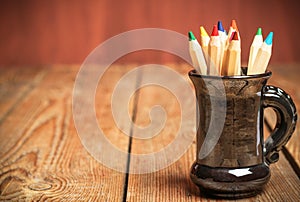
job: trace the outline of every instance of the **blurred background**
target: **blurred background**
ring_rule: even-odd
[[[250,0],[246,1],[240,0],[191,0],[187,1],[179,0],[128,0],[124,1],[110,0],[75,0],[71,1],[65,0],[2,0],[0,10],[0,66],[15,65],[65,64],[81,64],[89,53],[102,42],[116,35],[133,29],[146,28],[160,28],[169,29],[186,35],[190,29],[199,37],[199,26],[203,25],[210,34],[212,27],[218,20],[222,20],[224,27],[228,30],[231,19],[236,19],[242,40],[242,63],[246,64],[251,43],[258,27],[262,27],[264,38],[270,31],[274,32],[274,44],[271,64],[284,63],[295,63],[300,62],[299,23],[300,16],[298,0]],[[117,62],[152,63],[177,62],[181,59],[167,53],[163,53],[155,51],[142,51],[128,55]]]

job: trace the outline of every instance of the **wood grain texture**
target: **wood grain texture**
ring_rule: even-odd
[[[160,171],[139,175],[129,175],[128,188],[126,201],[198,201],[199,190],[193,184],[189,178],[189,173],[191,165],[194,160],[195,146],[195,141],[193,141],[193,146],[189,148],[177,162]],[[160,106],[165,110],[167,119],[163,129],[152,138],[143,139],[135,138],[136,133],[133,133],[132,148],[131,154],[149,154],[162,150],[175,139],[176,135],[185,135],[183,134],[178,134],[181,118],[180,106],[178,101],[173,93],[159,86],[148,86],[139,90],[139,97],[137,107],[136,124],[142,127],[144,127],[151,123],[149,115],[151,108],[156,105]],[[185,75],[190,68],[189,66],[183,66],[167,65],[176,70],[180,74]],[[190,135],[193,133],[194,127],[189,128],[185,131]],[[147,167],[152,167],[151,162],[142,162]],[[133,163],[131,163],[130,167],[134,167]],[[141,78],[146,77],[143,74]],[[188,79],[186,75],[184,79]]]
[[[16,105],[24,99],[27,95],[31,91],[37,86],[45,74],[46,73],[46,69],[39,68],[35,68],[24,68],[20,69],[14,68],[1,68],[0,85],[0,96],[1,98],[0,103],[0,107],[2,111],[0,115],[0,124],[6,118]]]
[[[83,147],[76,131],[72,115],[72,92],[75,79],[79,66],[64,66],[56,65],[46,69],[27,69],[23,71],[19,69],[0,69],[0,94],[5,96],[0,96],[0,114],[10,111],[0,124],[0,201],[132,201],[224,201],[203,198],[197,188],[191,181],[189,177],[190,166],[195,159],[195,140],[184,155],[173,164],[162,170],[152,173],[140,175],[127,174],[110,169],[95,160]],[[136,92],[130,99],[128,109],[129,116],[139,125],[145,126],[150,122],[148,112],[154,104],[160,104],[165,108],[168,118],[165,128],[154,138],[147,140],[133,138],[136,134],[132,131],[131,153],[136,154],[151,153],[162,149],[174,139],[177,129],[180,115],[178,103],[172,93],[162,88],[147,86]],[[128,151],[130,144],[130,138],[119,130],[114,122],[110,107],[112,92],[118,80],[132,69],[135,65],[120,66],[114,65],[106,72],[106,76],[99,82],[95,98],[97,119],[99,124],[111,143],[124,152]],[[255,197],[241,201],[297,201],[300,192],[299,187],[300,181],[283,155],[281,154],[279,162],[271,166],[272,177],[264,192]],[[187,78],[186,74],[190,67],[183,65],[168,65]],[[129,131],[133,124],[120,118],[121,125],[125,131]],[[194,132],[190,128],[186,130],[187,135]],[[131,81],[135,84],[139,82],[137,78]],[[128,161],[119,163],[127,165]],[[26,86],[32,86],[28,91]],[[127,197],[123,198],[125,190]],[[22,95],[22,100],[18,97]]]
[[[70,67],[66,69],[60,66],[56,66],[49,71],[38,87],[31,92],[24,100],[16,105],[13,111],[4,121],[0,127],[1,150],[0,151],[0,200],[13,200],[17,201],[24,200],[28,201],[47,200],[106,201],[119,201],[122,199],[124,182],[124,174],[107,168],[92,158],[84,148],[79,139],[75,129],[71,111],[72,91],[73,85],[78,67]],[[109,103],[111,94],[102,92],[112,92],[113,85],[102,86],[100,90],[101,99],[102,103]],[[116,134],[114,140],[112,137],[111,141],[117,142],[119,148],[127,149],[128,145],[128,141],[121,141]],[[115,129],[109,120],[106,126],[103,130],[108,133],[115,133]],[[117,80],[124,69],[119,68],[120,71],[109,78],[111,81]],[[102,108],[98,115],[99,118],[107,115],[108,108]]]
[[[190,168],[196,157],[196,145],[194,141],[190,148],[178,161],[166,168],[157,172],[140,175],[129,175],[127,201],[219,201],[221,200],[208,199],[203,197],[196,186],[192,183],[189,176]],[[163,131],[153,138],[144,140],[133,138],[132,145],[132,153],[145,154],[158,151],[174,140],[174,137],[177,133],[180,116],[180,112],[179,105],[173,100],[174,98],[168,93],[158,96],[159,92],[165,91],[154,86],[150,86],[139,91],[139,99],[137,107],[137,116],[136,123],[144,126],[150,123],[148,112],[154,104],[160,104],[168,113],[168,120]],[[271,180],[266,186],[263,192],[255,197],[240,201],[291,201],[298,200],[300,191],[299,185],[300,181],[287,160],[285,159],[284,155],[280,154],[280,161],[271,166]],[[184,75],[188,72],[189,66],[182,66],[179,68],[173,67]],[[155,98],[155,100],[150,100],[150,98]]]

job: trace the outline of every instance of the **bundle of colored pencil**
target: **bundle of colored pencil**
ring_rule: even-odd
[[[241,76],[241,38],[235,20],[232,20],[228,33],[227,35],[221,21],[218,22],[218,25],[214,25],[210,38],[203,26],[200,26],[200,45],[196,38],[190,30],[189,35],[189,48],[194,68],[202,75],[223,76]],[[261,27],[258,30],[251,45],[249,58],[247,71],[247,75],[260,74],[265,72],[271,56],[273,35],[271,31],[263,43]]]

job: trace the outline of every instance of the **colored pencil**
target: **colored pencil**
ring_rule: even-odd
[[[238,75],[240,72],[240,68],[241,67],[237,68],[237,72],[234,74],[233,73],[231,70],[233,69],[227,65],[231,62],[227,60],[230,58],[233,58],[228,55],[231,51],[228,50],[231,42],[232,43],[236,45],[234,45],[235,48],[239,47],[240,50],[241,48],[241,44],[240,37],[237,25],[235,20],[232,20],[228,32],[227,40],[226,40],[224,52],[222,64],[222,69],[221,73],[222,75]],[[233,37],[235,37],[234,43],[233,41]],[[231,46],[233,46],[232,44]],[[234,36],[235,35],[237,36]],[[239,60],[240,62],[240,59]],[[231,69],[228,69],[229,68]]]
[[[238,28],[236,22],[237,21],[233,19],[231,22],[231,27],[237,32],[238,32]]]
[[[260,74],[265,72],[267,68],[267,66],[271,57],[272,52],[273,36],[273,32],[270,32],[266,38],[260,49],[258,51],[257,55],[253,64],[253,68],[251,69],[249,69],[248,73],[249,75],[256,74]]]
[[[222,23],[223,22],[219,20],[217,26],[218,24],[218,29],[219,35],[222,35],[222,33],[226,33],[224,34],[227,35]]]
[[[262,29],[260,28],[258,28],[256,35],[255,35],[252,43],[250,48],[250,52],[248,62],[248,73],[246,74],[252,73],[253,67],[254,62],[258,52],[259,48],[262,46],[263,42]]]
[[[206,61],[207,63],[208,61],[208,49],[210,38],[205,29],[203,26],[200,26],[200,44],[202,48]]]
[[[192,32],[191,31],[188,33],[189,37],[189,50],[192,61],[194,67],[200,74],[205,75],[207,74],[207,67],[203,53],[201,48],[200,45]]]
[[[228,30],[227,41],[226,39],[225,48],[227,49],[231,40],[232,36],[233,36],[233,32],[235,32],[234,28],[230,26]]]
[[[219,71],[220,73],[223,66],[223,62],[224,54],[226,47],[225,49],[226,44],[227,36],[225,29],[224,29],[221,21],[218,21],[218,31],[221,41],[221,49],[220,64],[220,71]]]
[[[218,31],[217,25],[214,25],[210,40],[209,45],[208,56],[209,54],[208,67],[210,76],[211,75],[219,75],[220,69],[221,50],[221,41]]]
[[[224,52],[222,64],[221,71],[221,75],[228,75],[228,49],[230,42],[231,41],[233,36],[235,32],[231,26],[229,29],[229,31],[228,36],[226,42],[224,50]],[[229,35],[230,33],[230,37]]]
[[[235,20],[232,20],[231,23],[228,33],[228,37],[226,41],[226,47],[228,47],[230,40],[231,42],[231,37],[233,36],[232,34],[233,32],[237,32],[239,40],[240,42],[241,40],[237,25]]]
[[[221,21],[218,21],[218,32],[222,42],[225,44],[225,42],[227,39],[227,35],[225,29],[224,29]]]
[[[197,72],[204,75],[221,76],[241,76],[241,39],[238,27],[237,26],[236,20],[232,19],[227,35],[221,21],[218,21],[218,24],[213,26],[213,30],[210,36],[207,33],[204,27],[200,25],[200,45],[198,42],[193,33],[189,31],[189,50],[193,65]],[[273,38],[273,32],[268,33],[270,34],[263,41],[262,29],[258,27],[256,34],[253,39],[250,49],[248,61],[248,67],[246,75],[251,75],[264,73],[266,70],[272,54]]]
[[[233,27],[234,31],[236,31],[238,35],[239,41],[241,41],[241,39],[238,27],[237,26],[236,20],[232,20],[231,23],[231,27]]]
[[[233,36],[232,39],[229,44],[227,52],[226,69],[222,72],[224,72],[224,75],[231,76],[237,75],[241,75],[241,48],[237,32],[233,32]],[[227,68],[227,72],[226,70]]]

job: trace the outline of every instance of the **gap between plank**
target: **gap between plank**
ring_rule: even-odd
[[[300,180],[300,170],[299,166],[293,157],[285,146],[283,146],[281,152],[282,150],[282,152],[289,163],[294,171]],[[267,128],[269,131],[270,133],[273,129],[271,125],[268,121],[269,120],[265,119],[265,123]]]
[[[139,96],[140,92],[138,91],[137,91],[135,96],[134,97],[133,104],[132,121],[130,126],[129,141],[127,153],[128,153],[127,157],[126,168],[125,178],[124,182],[123,195],[123,202],[126,202],[128,189],[128,185],[130,168],[131,151],[132,145],[133,127],[134,123],[135,124],[138,107]],[[137,75],[136,84],[135,89],[138,89],[141,83],[142,77],[142,73]]]

